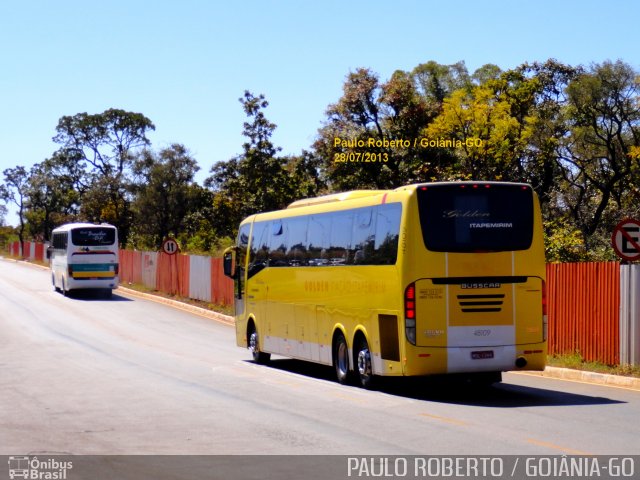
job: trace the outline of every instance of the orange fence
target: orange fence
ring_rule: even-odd
[[[619,344],[620,264],[616,262],[584,262],[586,263],[547,264],[547,297],[549,326],[548,345],[550,354],[578,352],[587,361],[598,361],[612,365],[619,363]]]
[[[119,250],[120,259],[119,272],[120,281],[123,283],[133,283],[142,284],[142,274],[141,263],[142,252],[127,250]]]
[[[164,253],[160,253],[157,260],[156,279],[156,285],[158,290],[172,295],[179,295],[185,297],[189,297],[189,256],[181,254],[168,255]]]
[[[223,275],[223,262],[222,258],[211,258],[211,302],[223,305],[233,305],[233,293],[234,283],[228,278]]]
[[[163,253],[120,250],[120,280],[123,285],[130,283],[144,284],[159,291],[172,295],[179,295],[185,297],[189,297],[191,282],[204,282],[205,278],[199,278],[190,271],[190,256],[181,254],[171,255]],[[233,282],[222,274],[222,258],[210,258],[207,264],[211,269],[206,274],[211,285],[207,285],[207,296],[203,300],[222,305],[233,305]],[[151,272],[153,279],[145,278],[145,272]]]
[[[19,241],[14,241],[7,245],[9,253],[14,256],[19,256],[33,260],[40,261],[46,261],[46,256],[45,254],[47,245],[39,242],[27,241],[23,242],[22,249]]]

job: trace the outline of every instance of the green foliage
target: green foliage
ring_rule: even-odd
[[[566,186],[562,193],[568,204],[573,221],[584,234],[587,248],[595,247],[598,237],[597,232],[603,228],[609,231],[615,226],[617,216],[609,213],[612,207],[619,211],[634,207],[628,203],[628,198],[638,197],[638,160],[633,156],[640,142],[640,106],[639,102],[640,84],[637,75],[630,66],[619,61],[593,65],[589,70],[575,77],[567,87],[568,101],[564,111],[570,134],[565,137],[558,150],[562,176]]]
[[[609,240],[614,225],[624,217],[640,217],[640,76],[631,66],[621,61],[574,67],[551,59],[503,71],[490,63],[469,74],[463,61],[446,66],[430,60],[409,71],[396,70],[387,81],[365,67],[347,74],[340,97],[326,108],[326,117],[312,146],[298,155],[282,156],[271,139],[276,126],[265,117],[266,97],[246,91],[240,101],[247,118],[243,125],[244,141],[240,155],[212,166],[203,188],[193,180],[199,165],[182,144],[152,152],[146,133],[156,128],[143,114],[111,109],[99,114],[80,113],[60,118],[54,139],[61,148],[28,172],[22,167],[5,170],[0,199],[17,206],[20,223],[17,235],[46,240],[55,225],[73,220],[108,221],[120,227],[122,241],[139,248],[157,249],[165,235],[175,235],[185,250],[201,253],[219,252],[233,241],[240,220],[252,214],[286,207],[292,200],[359,188],[387,189],[418,182],[472,179],[530,182],[542,201],[547,261],[586,261],[615,259]]]
[[[71,151],[60,149],[51,158],[33,166],[30,172],[27,193],[28,199],[26,216],[31,236],[36,239],[43,241],[50,240],[51,231],[58,225],[76,220],[80,206],[80,190],[79,183],[85,172],[78,163],[78,157]]]
[[[581,232],[565,220],[556,220],[545,222],[544,227],[544,232],[545,254],[547,262],[576,262],[589,260],[588,255],[583,243]]]
[[[135,198],[131,206],[136,243],[139,247],[146,246],[158,251],[163,241],[169,235],[175,236],[186,230],[189,215],[201,208],[201,187],[194,183],[194,176],[199,168],[196,161],[182,145],[174,144],[156,154],[150,150],[145,150],[135,159],[132,170],[135,179],[131,188]]]
[[[370,70],[360,69],[350,74],[345,81],[342,98],[327,109],[327,119],[314,145],[315,154],[321,159],[330,190],[338,191],[356,188],[391,188],[414,182],[467,179],[523,181],[531,184],[539,195],[544,215],[547,220],[548,256],[550,260],[602,260],[614,258],[609,239],[613,227],[623,216],[638,216],[640,212],[640,105],[637,72],[620,61],[594,65],[587,71],[581,67],[571,67],[551,59],[543,63],[524,64],[515,69],[502,72],[494,65],[485,65],[469,76],[463,62],[448,66],[430,62],[418,66],[410,73],[399,71],[385,84]],[[389,162],[376,164],[336,163],[335,158],[355,150],[354,144],[365,144],[369,140],[428,139],[428,146],[415,148],[412,141],[408,147],[366,148],[369,152],[388,154]],[[352,142],[336,142],[336,138]]]
[[[10,226],[6,226],[0,225],[0,251],[3,255],[7,250],[9,242],[18,241],[18,236],[16,230],[18,230]]]
[[[7,203],[12,203],[17,206],[18,210],[19,225],[17,233],[21,245],[25,240],[25,212],[27,197],[27,192],[29,185],[29,180],[27,171],[23,166],[3,170],[4,180],[4,184],[0,189],[0,199]]]
[[[121,241],[126,245],[133,219],[128,194],[128,169],[132,164],[136,150],[151,145],[146,136],[148,131],[155,130],[153,123],[144,115],[119,109],[109,109],[99,114],[79,113],[73,116],[62,116],[56,128],[57,134],[52,138],[67,152],[72,152],[79,169],[87,166],[91,169],[82,180],[83,188],[81,216],[88,221],[112,223],[118,227]]]
[[[239,99],[249,120],[244,123],[243,135],[248,139],[243,145],[243,154],[224,162],[218,162],[211,169],[211,175],[204,183],[213,190],[214,227],[219,236],[233,237],[241,220],[251,214],[283,208],[292,201],[306,195],[315,195],[322,185],[318,178],[316,167],[317,162],[312,155],[305,153],[299,157],[282,158],[275,155],[281,150],[272,144],[271,137],[276,125],[267,120],[263,111],[268,105],[263,95],[255,96],[246,90],[244,96]]]

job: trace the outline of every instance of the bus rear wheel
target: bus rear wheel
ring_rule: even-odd
[[[333,362],[336,374],[336,377],[339,383],[344,385],[350,383],[349,358],[349,352],[345,337],[342,333],[338,333],[334,339],[333,350]]]
[[[249,329],[248,336],[248,348],[252,354],[253,358],[256,363],[263,364],[269,362],[271,354],[260,351],[258,332],[253,324]]]
[[[372,370],[371,354],[366,339],[361,338],[356,346],[355,355],[356,370],[359,383],[363,388],[371,388],[374,383],[374,378]]]

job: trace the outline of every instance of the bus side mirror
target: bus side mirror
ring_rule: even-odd
[[[46,252],[46,257],[48,260],[51,259],[53,248],[52,246],[48,246]]]
[[[230,278],[235,279],[236,275],[236,271],[235,266],[236,265],[235,258],[235,249],[229,247],[223,254],[223,269],[224,275]]]

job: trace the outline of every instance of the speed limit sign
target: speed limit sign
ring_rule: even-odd
[[[176,254],[179,250],[179,246],[176,240],[171,238],[168,238],[163,241],[162,245],[162,249],[164,253],[171,255]]]

